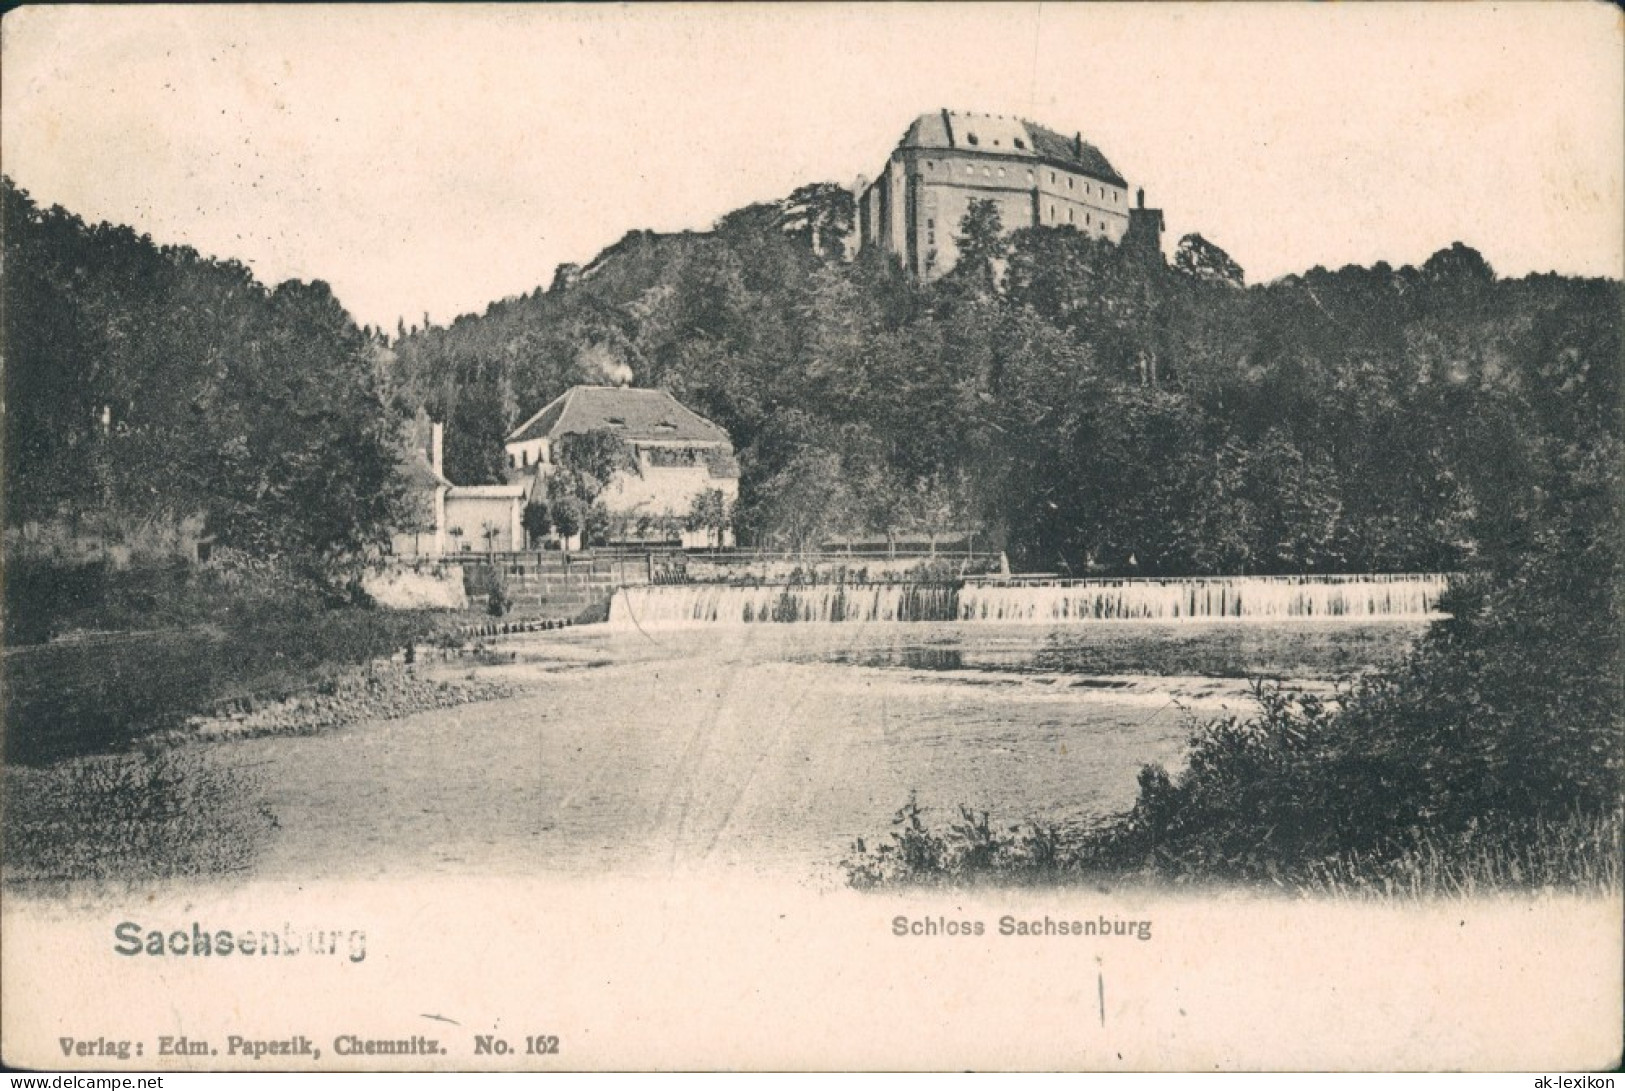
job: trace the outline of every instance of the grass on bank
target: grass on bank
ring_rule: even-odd
[[[0,824],[0,847],[7,886],[35,886],[80,881],[132,881],[215,876],[243,872],[251,865],[277,823],[263,801],[263,787],[254,769],[227,769],[209,761],[205,753],[191,748],[149,748],[126,753],[93,755],[43,768],[12,767],[5,770],[5,821]]]
[[[410,643],[423,643],[444,625],[444,617],[429,611],[393,611],[347,608],[263,618],[239,628],[207,627],[176,632],[121,635],[109,638],[37,645],[9,651],[4,660],[5,761],[9,764],[41,764],[64,758],[124,749],[141,738],[178,727],[189,716],[207,713],[224,702],[265,703],[332,682],[345,669],[396,653]]]
[[[1262,868],[1253,885],[1299,895],[1354,900],[1418,899],[1460,897],[1515,890],[1560,890],[1599,895],[1621,893],[1625,821],[1617,810],[1610,814],[1572,816],[1481,828],[1458,834],[1412,831],[1405,841],[1380,849],[1346,852]],[[1123,835],[1121,817],[1095,823],[998,825],[987,813],[960,807],[956,816],[937,823],[911,798],[894,817],[892,832],[872,845],[860,839],[841,863],[849,885],[861,890],[888,888],[1064,886],[1104,883],[1201,884],[1221,877],[1234,881],[1236,873],[1194,868],[1155,848],[1139,859]]]
[[[144,560],[121,567],[105,562],[76,563],[29,555],[8,557],[5,574],[3,686],[4,756],[7,764],[39,765],[70,757],[119,751],[232,701],[250,707],[329,685],[352,668],[434,639],[459,619],[442,611],[377,609],[298,568],[229,554],[204,567],[172,558]]]

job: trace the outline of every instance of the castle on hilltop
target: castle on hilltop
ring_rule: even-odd
[[[926,281],[950,271],[957,259],[956,233],[972,200],[993,200],[1006,231],[1035,226],[1074,228],[1086,235],[1144,248],[1160,255],[1162,219],[1161,211],[1144,208],[1143,189],[1131,206],[1127,183],[1096,146],[1015,117],[942,111],[923,114],[912,123],[873,183],[859,183],[857,214],[860,251],[874,247],[898,256],[908,270]]]

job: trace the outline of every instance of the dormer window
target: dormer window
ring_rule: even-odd
[[[620,417],[606,417],[606,423],[612,426],[619,427],[624,427],[626,422],[624,418]]]

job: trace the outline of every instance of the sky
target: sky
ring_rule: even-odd
[[[1538,271],[1617,276],[1625,272],[1625,69],[1621,14],[1609,4],[806,5],[45,7],[14,9],[0,24],[0,168],[38,200],[248,264],[263,282],[325,279],[360,323],[442,322],[549,283],[558,263],[584,262],[632,229],[704,230],[724,212],[813,183],[875,175],[914,116],[941,108],[1021,116],[1094,143],[1167,220],[1169,242],[1195,231],[1224,247],[1257,282],[1320,265],[1416,263],[1458,239],[1478,248],[1503,276]]]

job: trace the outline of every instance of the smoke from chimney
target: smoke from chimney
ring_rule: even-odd
[[[578,370],[585,377],[600,379],[607,385],[624,387],[630,385],[634,377],[633,371],[611,347],[595,342],[579,351],[577,359]]]

